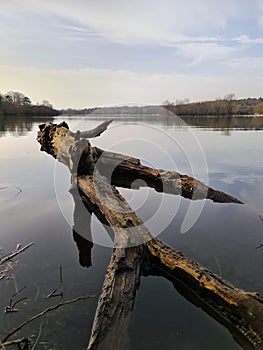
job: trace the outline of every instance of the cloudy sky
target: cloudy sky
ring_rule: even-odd
[[[174,101],[178,99],[188,98],[192,101],[212,99],[234,92],[237,97],[263,96],[263,0],[73,0],[0,0],[0,92],[4,93],[11,90],[23,92],[37,102],[47,99],[57,108],[70,107],[79,108],[93,106],[137,104],[158,104],[167,99]]]

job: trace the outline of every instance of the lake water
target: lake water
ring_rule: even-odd
[[[263,117],[203,118],[187,117],[183,120],[162,109],[157,108],[149,113],[104,115],[99,110],[85,117],[79,118],[64,117],[55,119],[55,123],[66,119],[72,131],[90,129],[105,119],[114,118],[113,122],[105,133],[90,142],[95,146],[140,158],[144,164],[163,169],[175,170],[202,180],[215,189],[225,192],[241,200],[244,204],[221,204],[206,200],[191,201],[180,196],[158,193],[142,186],[139,190],[119,189],[153,234],[167,244],[182,252],[239,288],[263,294],[262,268],[263,264],[263,208]],[[112,248],[102,225],[93,215],[91,219],[91,231],[94,245],[91,251],[91,262],[88,253],[90,246],[83,238],[88,232],[73,233],[72,227],[80,218],[89,225],[88,213],[82,213],[68,191],[70,187],[70,175],[68,169],[40,149],[36,136],[39,124],[44,122],[44,118],[0,118],[0,229],[0,239],[1,255],[13,250],[19,242],[23,245],[34,242],[30,248],[15,258],[5,278],[0,280],[0,339],[22,321],[48,307],[61,301],[60,297],[45,298],[59,284],[59,270],[62,265],[63,281],[61,288],[65,300],[88,294],[96,297],[66,306],[51,312],[23,329],[18,335],[31,335],[39,338],[36,349],[85,349],[88,343],[94,315]],[[130,349],[225,350],[241,349],[227,329],[183,297],[168,280],[160,277],[143,277],[136,298],[130,336]],[[28,298],[17,304],[18,312],[4,313],[5,306],[9,305],[11,296],[15,291],[15,285],[19,288],[26,287],[13,299]]]

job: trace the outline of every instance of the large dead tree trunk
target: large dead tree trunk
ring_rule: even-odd
[[[149,274],[162,275],[171,281],[174,285],[188,300],[201,307],[209,314],[228,328],[238,343],[245,349],[262,349],[263,339],[263,299],[256,293],[250,293],[236,288],[176,250],[165,245],[157,239],[152,238],[150,233],[125,200],[116,189],[105,177],[96,172],[95,181],[93,172],[94,166],[94,151],[87,140],[75,141],[74,136],[68,135],[68,131],[59,129],[52,125],[55,129],[52,137],[46,127],[42,128],[42,133],[38,135],[41,143],[45,140],[45,128],[47,133],[51,147],[50,153],[64,163],[68,165],[72,172],[73,192],[80,192],[81,198],[86,199],[86,203],[98,217],[108,222],[115,234],[114,241],[115,246],[105,279],[95,317],[88,349],[127,349],[128,327],[135,296],[139,283],[141,274]],[[136,244],[142,237],[145,243],[138,246]],[[134,166],[139,173],[140,163]],[[68,143],[68,137],[73,139]],[[74,162],[79,159],[78,165]]]

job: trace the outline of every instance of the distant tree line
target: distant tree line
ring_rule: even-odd
[[[86,115],[91,113],[98,109],[99,108],[91,108],[77,109],[67,108],[69,109],[64,109],[60,110],[61,114],[64,115],[73,116]]]
[[[197,102],[192,103],[184,102],[187,100],[178,101],[177,99],[176,103],[165,100],[162,105],[170,111],[178,115],[204,116],[209,115],[213,115],[217,116],[224,115],[238,115],[259,114],[263,114],[263,98],[234,99],[235,94],[229,94],[222,99],[218,99],[213,101]]]
[[[11,91],[5,94],[0,94],[0,116],[2,115],[6,116],[11,115],[36,116],[55,116],[60,114],[60,111],[53,109],[52,105],[48,101],[44,100],[41,104],[34,105],[29,97],[19,92]]]

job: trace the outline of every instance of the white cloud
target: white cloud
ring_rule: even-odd
[[[207,36],[207,32],[218,32],[225,28],[229,20],[240,16],[240,4],[245,2],[241,0],[233,0],[229,1],[225,0],[218,1],[204,0],[200,1],[192,0],[185,1],[167,0],[132,0],[99,0],[63,0],[63,2],[58,0],[24,0],[22,4],[20,0],[10,0],[3,5],[7,12],[11,10],[15,12],[31,12],[43,15],[43,13],[54,14],[63,18],[72,20],[94,31],[109,40],[125,44],[130,44],[150,42],[173,42],[178,40],[183,40],[184,37]],[[80,26],[75,26],[82,31],[86,30]]]
[[[240,74],[246,74],[250,73],[250,74],[254,73],[255,77],[255,79],[262,79],[262,73],[263,61],[263,57],[259,56],[260,57],[244,57],[234,58],[228,61],[226,64],[227,65],[233,70],[240,72]]]
[[[230,54],[234,52],[234,49],[230,47],[222,45],[219,45],[215,43],[190,43],[178,46],[177,54],[181,56],[192,60],[191,65],[195,65],[205,61],[213,60],[214,61],[219,61],[227,58]]]
[[[263,44],[263,39],[262,37],[256,38],[251,38],[250,36],[246,35],[242,34],[244,35],[242,35],[238,37],[233,38],[232,41],[235,41],[242,44],[252,45]]]
[[[16,41],[28,40],[27,42],[36,40],[35,36],[41,37],[43,44],[40,51],[46,46],[50,53],[49,67],[54,67],[52,58],[60,56],[59,46],[63,50],[65,66],[76,66],[80,63],[74,64],[71,53],[67,56],[69,46],[74,43],[76,52],[88,52],[89,44],[96,45],[96,50],[92,52],[93,57],[100,56],[105,56],[105,66],[110,67],[111,62],[106,61],[107,52],[112,42],[127,45],[142,45],[131,49],[146,51],[149,45],[153,45],[157,51],[154,57],[161,57],[163,47],[175,48],[178,58],[186,59],[186,63],[191,66],[197,66],[201,63],[209,61],[219,63],[235,55],[239,56],[244,54],[240,50],[248,49],[250,45],[263,44],[263,38],[252,38],[248,35],[241,35],[233,37],[223,38],[224,30],[233,19],[240,20],[250,12],[259,6],[257,1],[252,4],[244,0],[224,0],[220,1],[202,0],[198,1],[194,0],[183,1],[171,0],[115,0],[57,0],[24,0],[22,6],[20,0],[10,0],[2,4],[4,12],[21,14],[25,16],[30,12],[33,16],[37,13],[45,19],[45,27],[41,33],[30,28],[26,31],[15,29],[13,51],[18,53]],[[25,56],[30,66],[37,56],[35,48],[28,48]],[[4,36],[2,42],[3,53],[6,53],[12,42]],[[6,62],[15,62],[16,55],[12,54],[8,61],[8,54],[2,55]],[[52,38],[59,41],[57,46],[49,37],[55,30],[59,31]],[[125,55],[128,69],[135,66],[134,62],[130,62]],[[137,59],[136,63],[139,70],[141,62]],[[56,15],[51,20],[47,15]],[[87,42],[86,49],[84,49],[85,40]],[[19,50],[24,52],[24,47]],[[106,41],[106,45],[100,45]],[[79,41],[79,51],[77,46]]]

